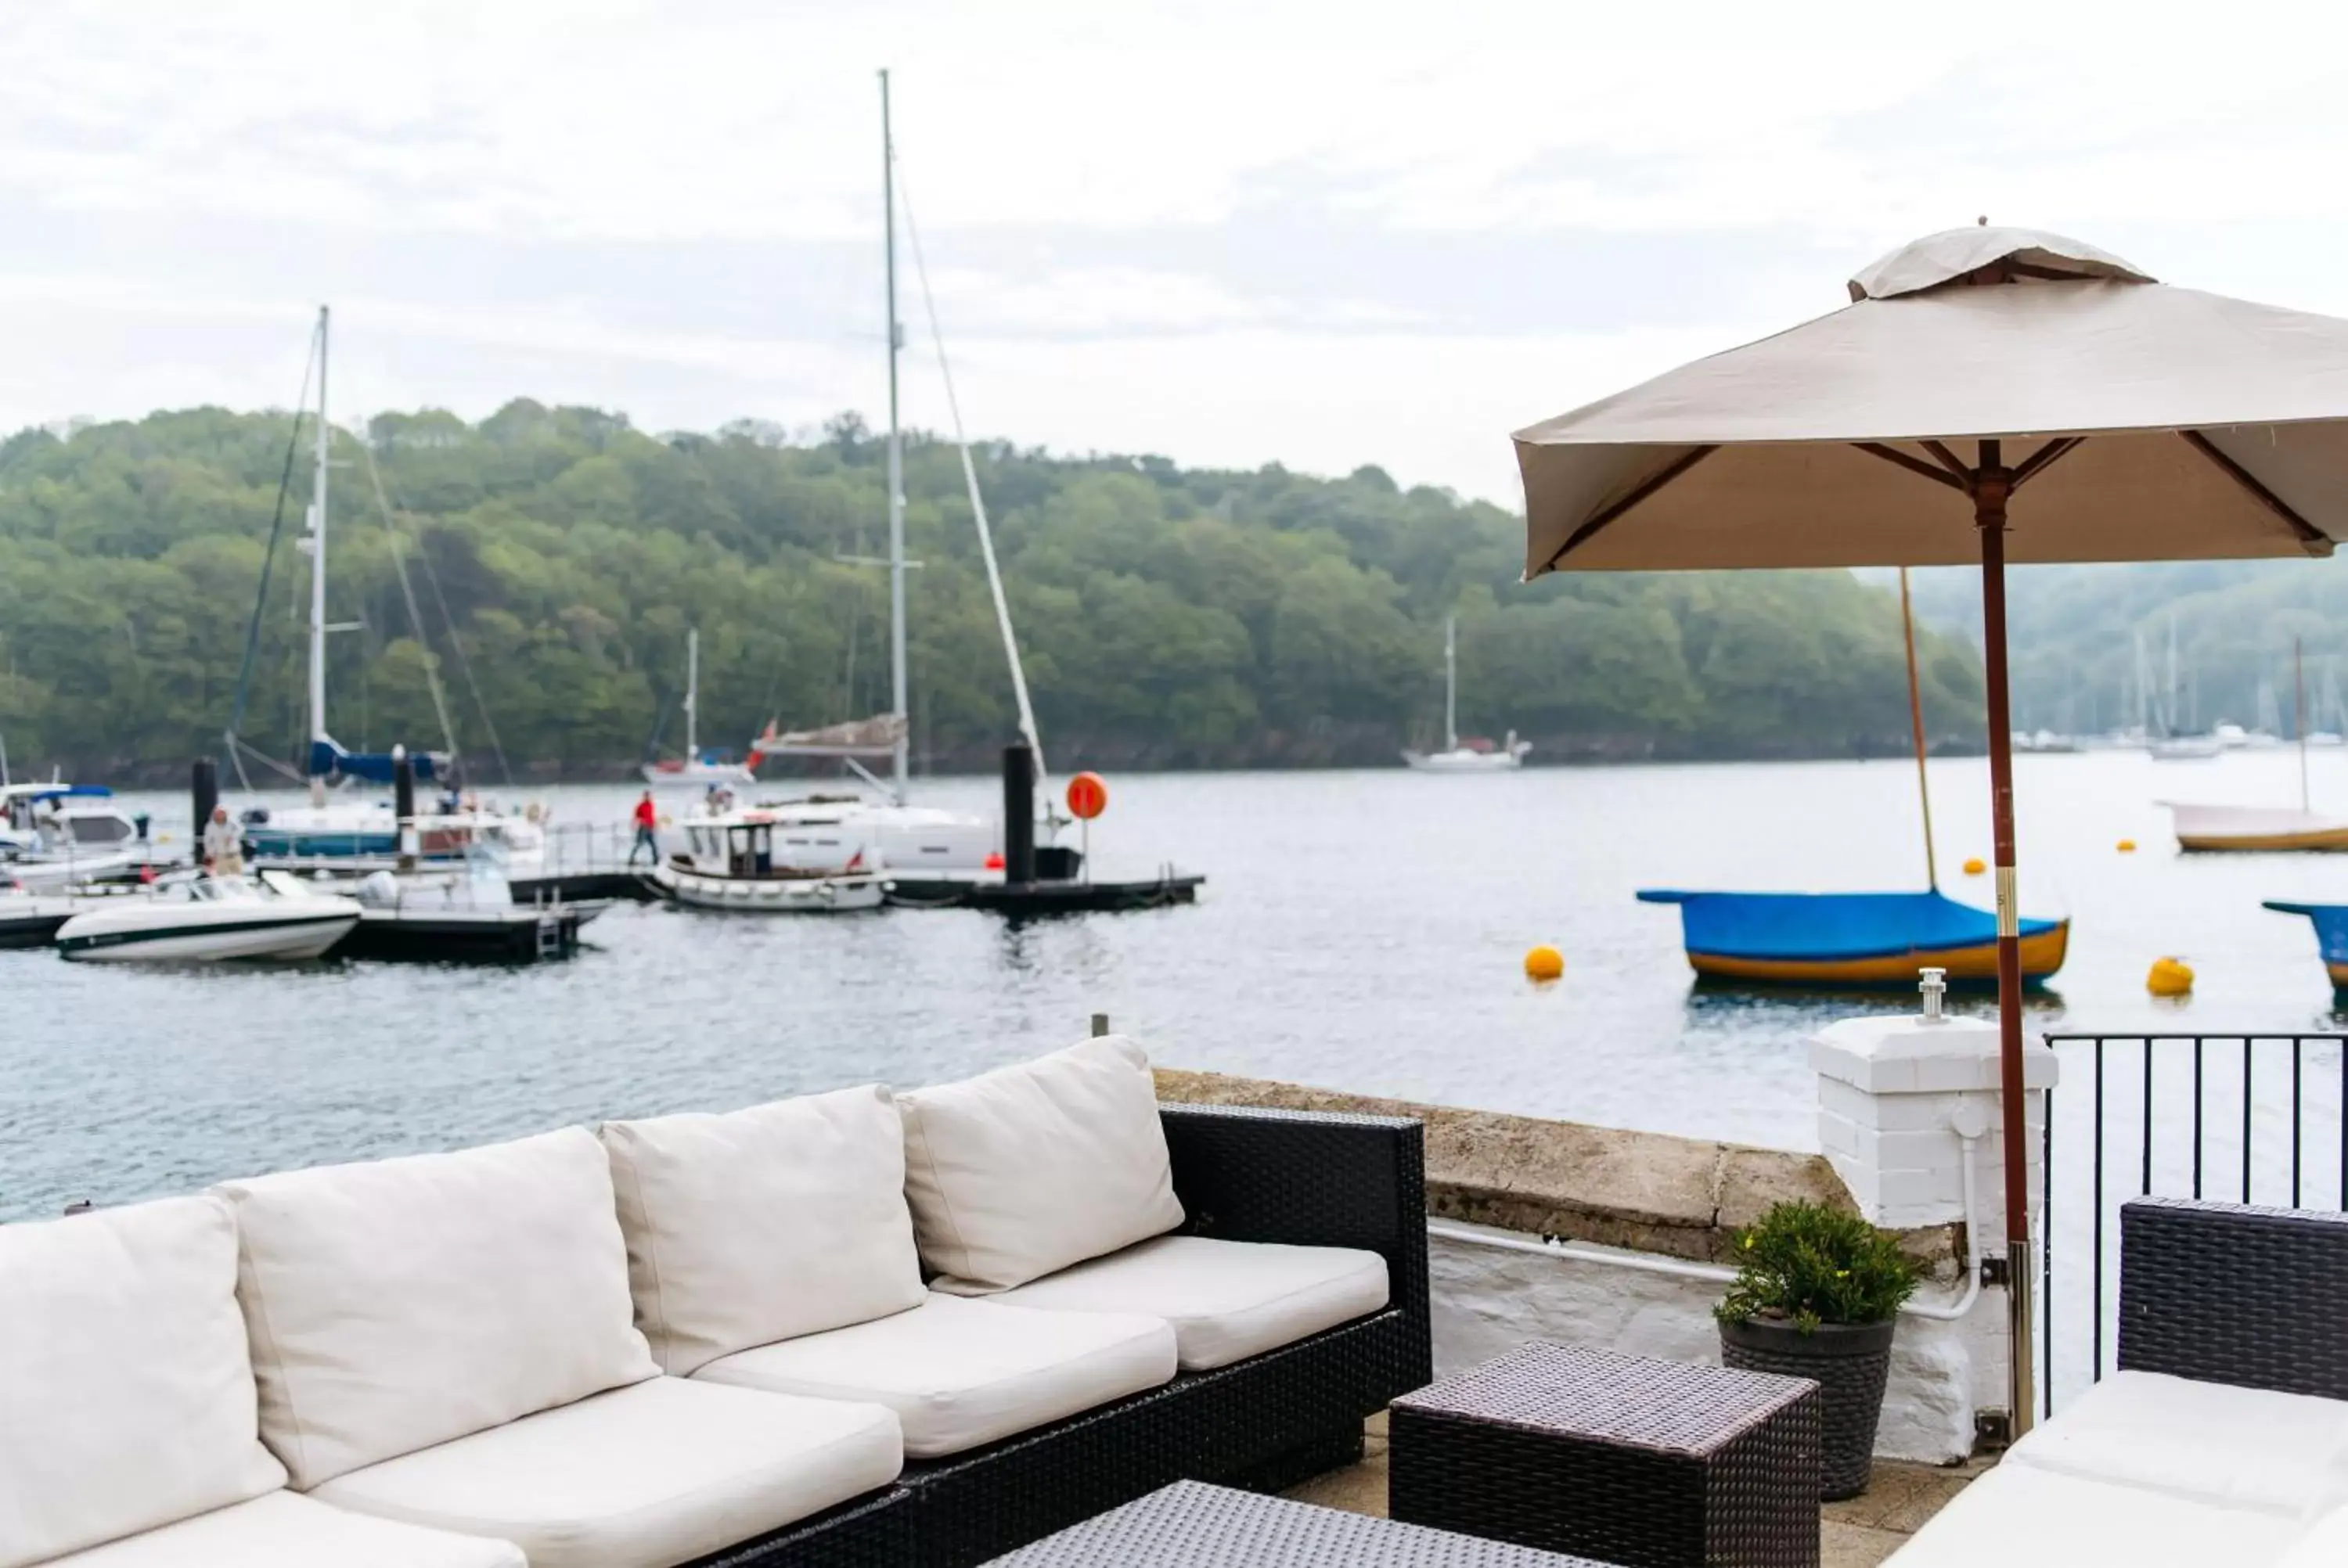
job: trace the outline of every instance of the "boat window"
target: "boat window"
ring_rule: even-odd
[[[67,820],[71,838],[77,844],[110,844],[126,840],[132,836],[133,829],[130,824],[118,818],[108,816],[77,816]]]

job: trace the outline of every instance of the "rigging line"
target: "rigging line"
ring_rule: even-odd
[[[428,551],[419,551],[419,559],[443,619],[460,674],[473,699],[505,784],[510,789],[516,784],[499,735],[479,686]]]
[[[286,501],[305,411],[310,378],[317,354],[318,329],[314,328],[310,353],[306,359],[283,468],[262,573],[242,657],[231,722],[223,737],[229,742],[229,757],[238,773],[241,785],[250,793],[251,785],[238,757],[238,738],[246,712],[259,636],[277,544],[281,537]]]
[[[910,189],[892,142],[890,156],[898,161],[897,183],[918,281],[942,375],[970,502],[973,507],[984,567],[1014,686],[1021,733],[1031,749],[1039,783],[1048,775],[986,513],[958,401],[958,397],[928,274]]]
[[[407,611],[423,652],[427,687],[448,752],[454,757],[458,750],[438,669],[438,660],[429,647],[428,635],[415,596],[401,548],[401,538],[373,449],[373,442],[354,436],[364,456]]]

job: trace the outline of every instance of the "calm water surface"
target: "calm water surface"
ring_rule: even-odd
[[[0,1217],[48,1213],[76,1195],[114,1202],[279,1167],[462,1144],[602,1117],[721,1107],[858,1081],[932,1082],[1068,1043],[1102,1010],[1165,1061],[1404,1097],[1800,1148],[1816,1146],[1804,1036],[1828,1020],[1886,1004],[1846,996],[1770,1000],[1694,989],[1678,947],[1677,911],[1632,902],[1636,886],[1863,889],[1921,884],[1911,766],[1891,763],[1551,769],[1487,778],[1429,778],[1403,771],[1119,776],[1092,845],[1103,875],[1149,875],[1166,859],[1211,877],[1198,907],[1013,927],[978,913],[895,911],[863,917],[754,919],[623,907],[605,916],[575,961],[512,971],[358,965],[202,971],[72,966],[50,952],[0,953]],[[2296,798],[2296,757],[2273,752],[2183,764],[2113,753],[2021,759],[2018,773],[2024,910],[2075,917],[2071,958],[2037,1020],[2106,1030],[2333,1028],[2332,995],[2305,922],[2260,911],[2263,897],[2348,899],[2348,857],[2178,857],[2157,798],[2285,804]],[[1988,850],[1985,763],[1932,764],[1944,885],[1985,904],[1989,885],[1955,868]],[[617,820],[633,792],[573,786],[538,793],[564,821]],[[2188,958],[2202,978],[2181,1009],[2145,997],[2143,972],[2163,952]],[[1539,988],[1521,979],[1520,954],[1540,940],[1565,951],[1566,979]],[[2316,803],[2348,809],[2348,755],[2315,758]],[[926,784],[924,802],[985,806],[986,780]],[[185,802],[161,794],[139,801],[184,844]]]

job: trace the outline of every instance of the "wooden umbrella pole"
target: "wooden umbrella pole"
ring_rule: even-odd
[[[1927,743],[1922,714],[1908,568],[1900,567],[1900,589],[1912,739],[1916,760],[1921,810],[1929,887],[1937,892],[1937,871],[1926,765]]]
[[[2017,1439],[2031,1429],[2034,1416],[2033,1256],[2029,1228],[2027,1125],[2023,1062],[2023,995],[2016,882],[2003,541],[2011,475],[2002,465],[1999,442],[1983,440],[1972,488],[1982,563],[1984,665],[1993,835],[2007,1283],[2010,1317],[2012,1435]]]

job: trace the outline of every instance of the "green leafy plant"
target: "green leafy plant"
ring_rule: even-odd
[[[1738,1233],[1735,1241],[1739,1274],[1715,1314],[1723,1323],[1758,1321],[1789,1324],[1802,1333],[1813,1332],[1823,1324],[1868,1325],[1889,1321],[1918,1286],[1918,1266],[1900,1250],[1895,1238],[1857,1216],[1805,1202],[1784,1202],[1772,1206],[1759,1223]]]

